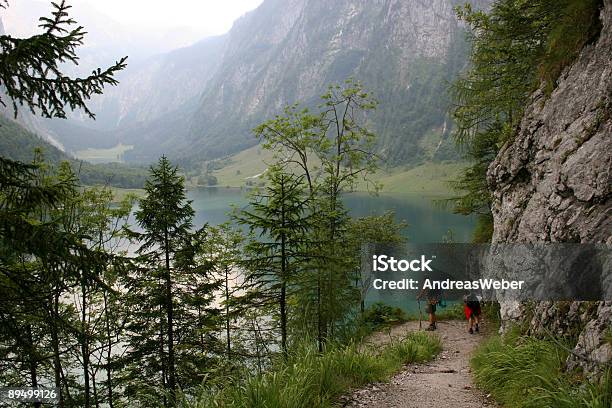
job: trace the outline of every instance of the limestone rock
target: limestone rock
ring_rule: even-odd
[[[585,47],[575,62],[564,71],[550,97],[537,90],[526,109],[516,138],[505,145],[488,169],[488,182],[493,193],[494,242],[572,242],[612,244],[612,203],[611,199],[612,126],[612,0],[605,0],[601,15],[603,28],[597,42]],[[610,344],[605,342],[605,332],[612,327],[612,304],[601,302],[595,306],[568,303],[539,303],[533,311],[520,304],[502,304],[502,316],[505,323],[531,316],[530,329],[536,335],[545,331],[569,336],[573,327],[581,329],[576,346],[568,362],[568,368],[583,368],[588,375],[597,375],[601,363],[612,361],[612,350]],[[611,282],[603,282],[604,286],[610,288]]]

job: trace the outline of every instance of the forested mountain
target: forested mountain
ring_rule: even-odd
[[[146,169],[139,166],[128,166],[120,163],[94,164],[77,160],[59,149],[13,120],[5,116],[0,111],[0,155],[5,158],[26,163],[30,163],[36,158],[37,152],[41,153],[44,160],[55,167],[59,166],[61,162],[68,161],[82,184],[89,185],[102,185],[126,188],[142,188],[146,177]]]
[[[382,1],[265,0],[260,7],[240,18],[226,36],[208,39],[189,47],[154,57],[142,63],[129,66],[120,78],[122,84],[92,102],[101,122],[92,133],[90,123],[72,120],[66,123],[53,121],[46,125],[69,151],[91,146],[110,147],[119,142],[136,146],[125,158],[137,161],[150,161],[163,153],[189,164],[239,151],[257,143],[250,129],[281,111],[284,106],[298,102],[313,106],[329,84],[342,81],[351,76],[361,81],[380,101],[379,109],[371,116],[371,125],[379,135],[379,149],[391,163],[412,162],[436,158],[448,158],[454,155],[447,140],[452,124],[447,115],[448,102],[447,93],[448,84],[465,65],[468,51],[462,26],[457,20],[452,7],[464,2],[458,0],[412,1],[388,0]],[[489,0],[475,0],[475,7],[485,7]],[[88,132],[88,138],[79,137]]]
[[[58,163],[63,160],[70,160],[71,158],[59,149],[26,129],[18,123],[8,118],[0,113],[0,152],[3,157],[24,162],[31,162],[34,158],[35,150],[42,150],[48,160],[54,163]]]
[[[219,65],[221,52],[225,43],[225,36],[207,38],[191,46],[154,56],[134,65],[128,65],[129,69],[119,75],[120,85],[93,99],[92,108],[97,114],[97,121],[92,121],[85,117],[72,117],[69,121],[47,120],[45,125],[69,150],[76,151],[91,147],[111,147],[120,142],[138,146],[136,156],[141,156],[150,144],[153,138],[159,152],[164,145],[164,138],[154,138],[156,130],[161,127],[166,131],[171,130],[173,134],[185,134],[181,129],[188,120],[199,95]],[[152,156],[144,156],[145,160]]]

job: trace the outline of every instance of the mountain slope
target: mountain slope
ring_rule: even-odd
[[[44,124],[47,133],[72,152],[89,147],[110,148],[119,143],[135,147],[124,156],[127,161],[149,162],[164,153],[181,164],[195,167],[202,161],[236,153],[256,144],[251,128],[281,112],[284,106],[298,102],[314,107],[329,84],[341,82],[351,76],[361,81],[381,101],[377,112],[371,115],[371,126],[379,135],[381,153],[391,165],[457,158],[448,137],[453,126],[447,115],[447,85],[466,64],[467,47],[463,28],[456,18],[453,8],[464,0],[339,0],[332,2],[321,0],[265,0],[258,8],[239,19],[225,36],[208,39],[192,46],[153,57],[141,63],[130,65],[120,77],[121,83],[92,101],[92,108],[98,115],[97,123],[92,124],[75,115],[67,122],[50,121]],[[492,0],[472,0],[476,7],[486,7]]]
[[[152,57],[141,63],[129,66],[118,77],[121,85],[108,88],[103,95],[95,97],[91,104],[91,109],[96,112],[97,118],[95,122],[83,117],[77,118],[73,115],[69,121],[47,120],[45,126],[54,137],[61,141],[66,148],[73,152],[90,147],[109,148],[121,142],[130,145],[135,144],[139,146],[138,155],[145,155],[151,139],[155,139],[161,149],[167,133],[156,135],[158,129],[172,129],[173,133],[178,129],[185,127],[186,115],[209,80],[216,71],[225,42],[225,36],[208,38],[190,46]],[[174,123],[175,118],[180,118],[179,123]]]
[[[64,160],[71,163],[73,170],[77,173],[80,180],[84,185],[106,185],[125,188],[142,188],[147,176],[147,168],[128,166],[117,163],[96,165],[76,160],[42,138],[28,130],[16,121],[9,118],[0,113],[0,156],[9,159],[29,163],[34,159],[36,150],[42,151],[44,159],[53,165],[57,165]]]
[[[0,112],[0,156],[11,159],[28,163],[34,159],[36,149],[42,150],[45,156],[50,162],[57,163],[66,160],[72,159],[59,149],[34,134],[15,121],[7,118]]]
[[[68,113],[69,120],[49,120],[33,117],[25,110],[20,111],[20,123],[33,132],[40,135],[70,153],[90,147],[101,148],[112,147],[120,138],[127,139],[124,133],[143,121],[149,122],[172,111],[183,111],[181,105],[191,98],[196,98],[216,69],[223,43],[223,36],[207,38],[187,47],[177,48],[180,44],[191,44],[188,40],[195,35],[183,29],[148,31],[144,32],[117,22],[99,12],[86,3],[73,4],[69,14],[88,31],[82,46],[77,49],[79,65],[66,64],[63,68],[69,76],[85,76],[97,67],[105,67],[124,55],[129,55],[127,68],[116,76],[122,85],[115,87],[107,87],[102,95],[94,95],[88,105],[96,115],[95,122],[79,111]],[[37,27],[39,17],[49,15],[52,9],[49,0],[24,0],[20,2],[11,2],[9,7],[0,10],[4,26],[12,36],[25,37],[40,31]]]
[[[448,83],[465,64],[466,49],[463,32],[453,12],[454,1],[444,0],[407,2],[398,0],[377,1],[267,0],[257,9],[236,22],[229,34],[227,49],[217,73],[205,90],[182,150],[176,153],[187,156],[214,157],[247,147],[255,143],[249,129],[264,119],[280,112],[285,105],[297,102],[313,105],[329,83],[342,81],[351,75],[362,81],[381,101],[378,112],[373,118],[374,127],[380,135],[382,149],[392,161],[412,161],[422,153],[417,142],[433,129],[442,138],[442,129],[450,129],[449,123],[445,127],[447,106],[446,89]]]

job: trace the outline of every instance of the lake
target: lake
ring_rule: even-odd
[[[431,243],[442,242],[445,237],[452,236],[453,242],[461,243],[470,242],[472,233],[476,223],[475,217],[469,217],[455,214],[435,203],[441,196],[425,196],[419,193],[407,194],[398,194],[382,193],[377,196],[373,196],[366,193],[351,193],[344,197],[345,205],[353,216],[381,215],[386,211],[393,210],[398,221],[406,221],[408,226],[403,232],[409,242],[420,243]],[[240,208],[247,206],[247,191],[235,188],[213,187],[188,190],[187,197],[192,201],[192,206],[195,211],[194,227],[198,228],[207,223],[214,225],[220,224],[229,220],[228,214],[233,206]],[[414,299],[415,293],[397,290],[376,290],[370,289],[366,297],[366,306],[376,302],[382,302],[389,305],[402,308],[405,312],[414,314],[418,312],[418,304]],[[135,252],[136,245],[126,247],[131,255]],[[136,223],[132,216],[131,223]]]
[[[454,242],[469,242],[475,223],[475,218],[454,214],[448,209],[443,208],[435,203],[442,197],[425,196],[419,193],[409,194],[396,194],[382,193],[377,196],[373,196],[367,193],[352,193],[344,196],[344,202],[351,215],[356,217],[372,215],[382,215],[385,211],[394,210],[397,220],[407,222],[408,226],[403,232],[410,242],[424,243],[441,242],[445,236],[451,235]],[[247,205],[246,191],[238,189],[209,187],[190,190],[188,196],[196,213],[194,226],[198,227],[207,222],[212,225],[223,223],[229,219],[227,213],[231,210],[231,206],[243,207]]]

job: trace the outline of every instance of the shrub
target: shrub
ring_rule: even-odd
[[[545,89],[548,94],[552,92],[563,69],[572,63],[586,44],[594,42],[598,37],[602,27],[599,15],[602,4],[602,0],[562,0],[553,6],[558,10],[558,17],[548,36],[547,48],[539,68],[541,80],[546,84]]]
[[[363,314],[363,322],[368,326],[373,329],[402,322],[407,320],[407,317],[401,308],[389,306],[381,302],[373,304],[366,309]]]

